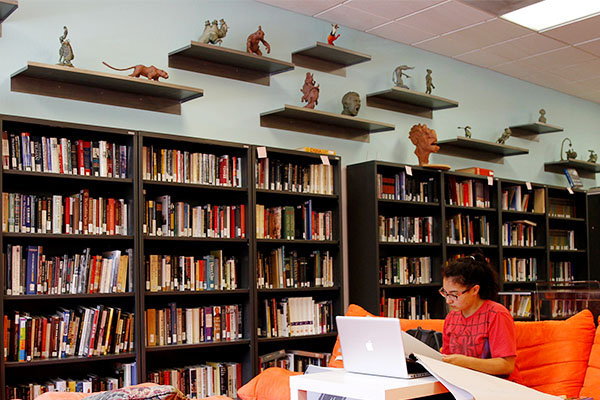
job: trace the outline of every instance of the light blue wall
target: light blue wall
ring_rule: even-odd
[[[18,10],[4,23],[0,49],[0,113],[132,129],[170,133],[290,148],[306,145],[337,150],[347,164],[373,159],[405,163],[416,163],[412,145],[406,135],[414,123],[425,123],[436,130],[440,141],[460,134],[456,127],[471,124],[475,138],[495,141],[506,126],[536,121],[540,107],[546,109],[549,123],[564,126],[565,133],[543,135],[537,142],[512,137],[507,144],[530,148],[530,155],[505,158],[504,164],[493,164],[439,155],[432,156],[431,162],[451,164],[453,168],[480,166],[494,169],[497,176],[562,185],[566,183],[564,176],[543,172],[543,162],[559,160],[560,141],[568,135],[581,157],[587,158],[587,149],[600,150],[600,105],[414,48],[342,27],[336,45],[372,55],[372,61],[349,68],[345,78],[316,71],[315,78],[322,88],[317,110],[341,112],[340,99],[345,92],[352,90],[359,92],[364,103],[359,117],[395,124],[396,131],[372,135],[370,144],[305,134],[260,128],[259,113],[281,107],[286,103],[300,105],[300,88],[307,70],[302,68],[273,77],[269,87],[168,68],[171,83],[203,88],[206,97],[183,104],[181,116],[10,92],[10,75],[31,61],[56,63],[62,26],[67,24],[75,54],[74,64],[81,68],[111,73],[101,62],[123,67],[143,63],[167,69],[167,53],[198,39],[206,20],[224,18],[231,27],[223,46],[243,50],[247,36],[261,24],[272,47],[271,57],[290,62],[291,52],[325,40],[329,30],[329,23],[251,1],[151,0],[80,0],[74,1],[20,0]],[[424,91],[425,68],[434,69],[434,94],[460,101],[460,108],[435,112],[432,120],[366,107],[365,94],[392,87],[391,72],[399,63],[416,66],[409,83],[413,89]],[[586,187],[597,185],[595,180],[584,180]]]

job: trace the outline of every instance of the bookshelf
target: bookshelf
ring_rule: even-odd
[[[256,351],[259,356],[281,350],[305,350],[311,352],[330,352],[337,336],[333,316],[343,314],[343,285],[341,234],[342,230],[341,179],[341,160],[339,156],[328,156],[306,152],[266,147],[266,158],[259,158],[258,147],[252,149],[253,171],[251,175],[256,216],[253,225],[252,253],[255,258],[256,272],[253,276],[256,293],[254,332],[257,332]],[[313,301],[318,308],[321,318],[319,324],[315,323],[314,330],[298,331],[273,327],[275,310],[288,308],[293,323],[295,310],[309,311]],[[255,372],[260,369],[258,356],[255,360]],[[305,216],[315,214],[309,222]],[[325,166],[324,159],[330,164]]]
[[[600,171],[600,164],[581,160],[569,159],[571,160],[567,160],[552,162],[544,163],[544,171],[561,174],[564,174],[564,168],[573,168],[577,170],[580,176],[585,178],[594,179],[596,174]]]
[[[1,1],[0,2],[0,38],[2,35],[2,22],[4,22],[18,7],[18,1],[16,0],[3,0]]]
[[[292,62],[297,66],[329,73],[345,77],[346,75],[346,67],[370,61],[372,56],[351,50],[321,42],[317,42],[314,46],[299,50],[292,53]]]
[[[216,76],[269,86],[271,76],[295,69],[295,64],[238,50],[193,41],[188,45],[169,53],[169,67]]]
[[[456,101],[433,95],[399,87],[392,87],[391,89],[369,94],[367,96],[367,106],[428,118],[433,118],[433,111],[459,107],[459,103]]]

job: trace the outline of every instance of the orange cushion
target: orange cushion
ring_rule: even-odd
[[[237,391],[238,397],[243,400],[281,400],[290,399],[289,376],[302,375],[302,372],[292,372],[288,370],[276,367],[272,367],[263,371],[242,387]]]
[[[515,322],[515,330],[517,345],[516,369],[520,377],[519,382],[534,389],[553,395],[567,395],[567,397],[577,397],[582,387],[588,364],[588,360],[594,339],[595,327],[593,316],[589,310],[585,310],[564,321]]]
[[[582,389],[579,394],[580,397],[592,397],[596,399],[600,399],[600,315],[598,321],[599,325],[596,331],[594,340],[589,358],[588,365]]]

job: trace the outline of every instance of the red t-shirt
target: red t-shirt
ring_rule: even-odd
[[[503,305],[487,299],[480,308],[471,316],[465,318],[460,311],[453,311],[448,314],[444,322],[442,354],[459,354],[484,359],[516,356],[516,346],[514,321],[509,311]]]

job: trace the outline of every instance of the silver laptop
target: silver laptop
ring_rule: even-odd
[[[409,355],[414,352],[441,359],[440,354],[406,333],[402,332],[399,318],[378,318],[337,316],[336,319],[342,354],[344,369],[350,372],[407,379],[427,376],[431,375],[420,365]],[[404,335],[414,339],[418,344],[405,337]],[[410,349],[406,349],[404,341],[409,345]]]

